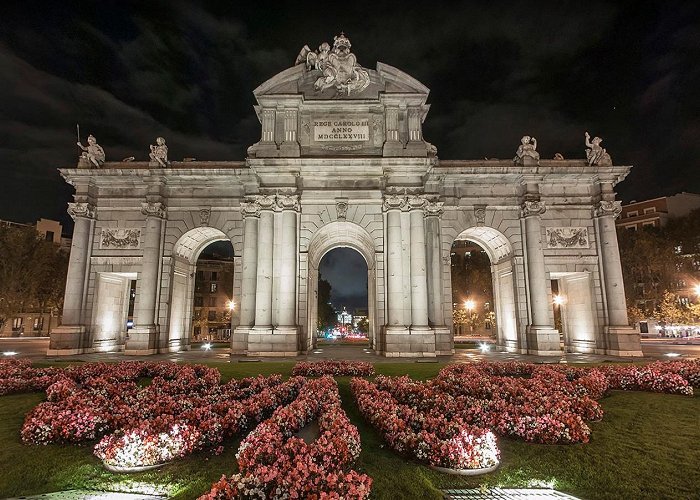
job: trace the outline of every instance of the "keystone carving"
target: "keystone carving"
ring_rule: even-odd
[[[475,205],[474,208],[474,213],[477,225],[478,226],[482,226],[485,224],[486,210],[486,205]]]
[[[78,217],[86,218],[91,219],[95,218],[95,206],[91,204],[87,203],[81,203],[78,202],[74,203],[68,203],[68,213],[74,221]]]
[[[203,208],[199,210],[200,220],[200,226],[208,226],[211,213],[211,209],[209,208]]]
[[[345,220],[347,216],[348,204],[348,203],[347,199],[337,199],[336,202],[336,206],[337,216],[338,220]]]

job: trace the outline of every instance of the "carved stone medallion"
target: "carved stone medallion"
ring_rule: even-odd
[[[589,242],[588,229],[585,227],[546,227],[546,244],[547,248],[589,248]]]
[[[126,229],[120,228],[116,229],[104,228],[101,230],[100,243],[100,249],[107,249],[111,248],[118,249],[135,249],[139,248],[139,243],[141,230],[136,228],[132,229]]]
[[[478,226],[483,226],[485,223],[486,209],[486,205],[475,205],[474,208],[474,213],[477,225]]]

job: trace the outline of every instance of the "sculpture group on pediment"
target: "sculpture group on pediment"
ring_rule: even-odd
[[[350,52],[351,44],[349,39],[342,33],[335,37],[333,47],[325,42],[320,45],[318,51],[311,51],[307,44],[302,48],[296,60],[296,64],[304,64],[309,71],[319,71],[323,74],[314,83],[315,90],[320,91],[333,87],[342,94],[349,95],[354,92],[358,93],[369,86],[370,80],[368,71],[362,68],[357,62],[356,56]]]
[[[586,156],[589,166],[605,164],[611,164],[612,162],[610,155],[606,151],[606,149],[601,146],[602,140],[600,137],[595,137],[591,140],[588,132],[585,132],[585,144],[588,149],[586,151]]]
[[[521,143],[518,148],[515,156],[513,159],[514,162],[521,162],[525,157],[530,158],[534,160],[540,160],[540,155],[536,150],[537,146],[537,142],[536,138],[526,135],[521,138]]]
[[[79,160],[86,168],[92,168],[93,166],[99,168],[105,163],[106,156],[103,148],[98,144],[96,139],[93,135],[89,135],[87,141],[89,145],[85,146],[79,141],[77,143],[78,147],[82,150]]]

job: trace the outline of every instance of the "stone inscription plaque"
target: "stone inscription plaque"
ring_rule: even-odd
[[[369,119],[319,119],[313,120],[313,139],[317,142],[365,142],[370,140],[369,129]]]

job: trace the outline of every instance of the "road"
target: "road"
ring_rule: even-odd
[[[642,349],[645,357],[659,359],[700,358],[700,339],[642,339]],[[27,357],[37,360],[45,358],[49,342],[48,338],[0,338],[0,358],[10,357],[4,353],[15,352],[17,357]],[[308,358],[325,358],[329,357],[355,359],[364,359],[368,361],[390,361],[394,358],[379,358],[375,355],[360,348],[346,349],[348,352],[337,346],[330,348],[324,345],[315,355],[311,354]],[[451,358],[457,361],[462,361],[465,356],[476,359],[484,359],[495,361],[519,359],[523,361],[532,361],[528,356],[500,353],[492,351],[486,353],[471,349],[457,349],[455,356],[442,358],[445,362]],[[228,361],[229,357],[226,349],[215,349],[208,352],[202,352],[198,350],[168,355],[159,355],[165,359],[196,362],[208,358]],[[93,354],[80,357],[92,361],[102,358],[111,360],[123,358],[122,354]],[[597,356],[591,356],[590,362],[598,362]],[[668,356],[668,354],[677,354],[680,356]],[[577,355],[568,355],[575,358]],[[301,355],[300,359],[307,356]]]

